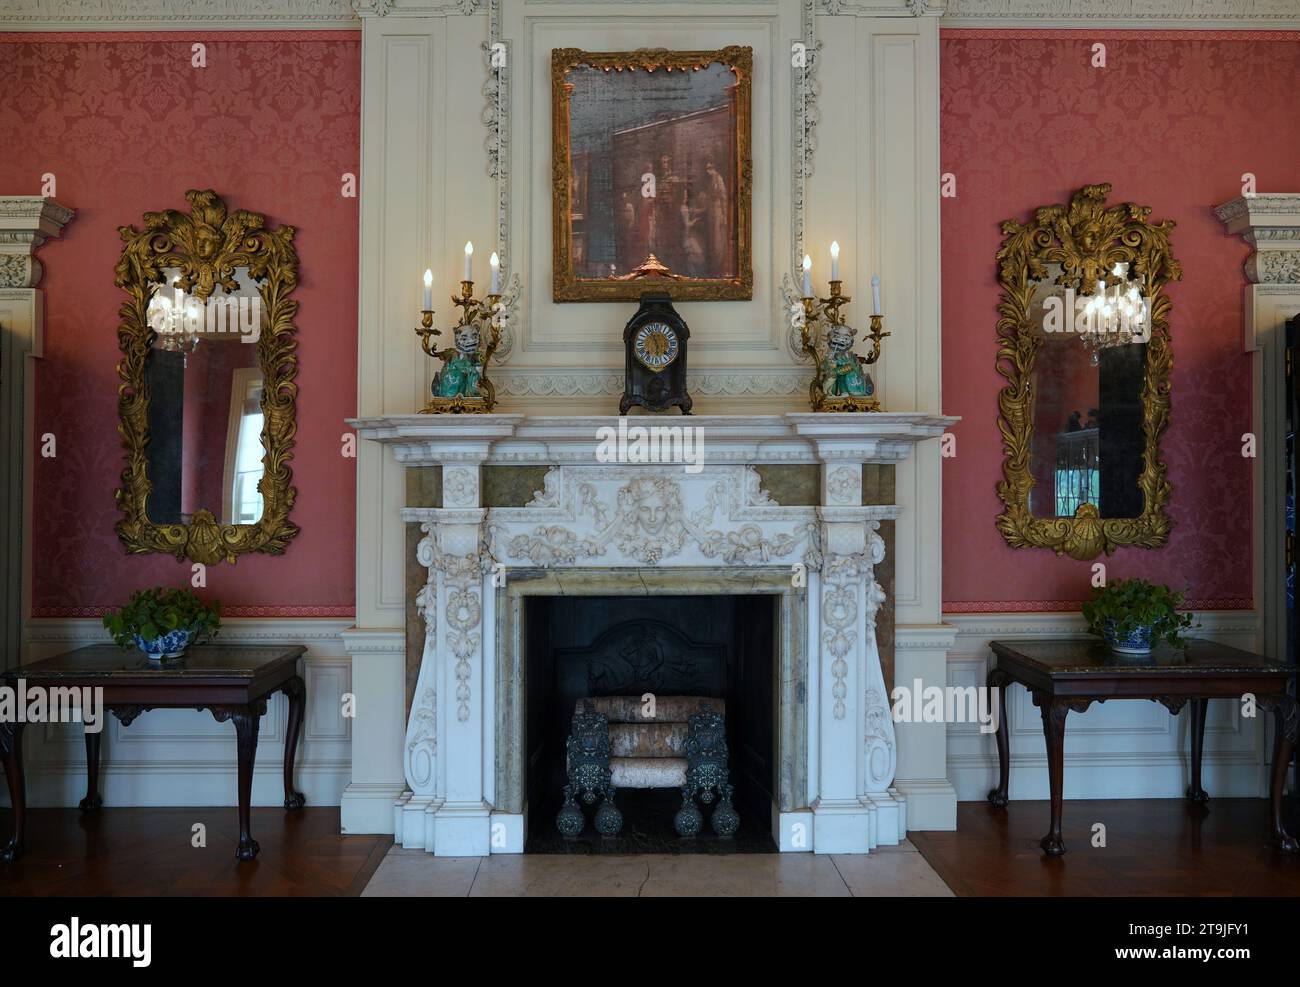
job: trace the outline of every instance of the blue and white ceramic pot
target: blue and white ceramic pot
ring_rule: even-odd
[[[150,660],[158,661],[181,658],[196,634],[193,628],[174,630],[148,641],[138,634],[134,635],[135,642]]]
[[[1153,627],[1149,625],[1140,625],[1128,633],[1122,635],[1118,632],[1115,619],[1108,619],[1103,626],[1103,637],[1109,647],[1117,653],[1129,655],[1145,655],[1152,652]]]

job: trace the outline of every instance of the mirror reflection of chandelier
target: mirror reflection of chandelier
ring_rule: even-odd
[[[1112,347],[1144,342],[1149,338],[1148,302],[1142,295],[1139,278],[1129,279],[1129,263],[1116,263],[1111,272],[1112,280],[1108,283],[1104,277],[1098,279],[1094,292],[1083,305],[1089,331],[1080,334],[1083,345],[1090,350],[1090,363],[1098,366],[1101,351]]]
[[[196,300],[188,296],[179,288],[175,288],[175,301],[167,297],[161,287],[152,295],[147,311],[147,322],[157,335],[154,342],[155,348],[169,352],[179,352],[187,356],[196,349],[200,341],[199,335],[192,331],[187,331],[187,327],[196,327],[201,323],[202,309]]]

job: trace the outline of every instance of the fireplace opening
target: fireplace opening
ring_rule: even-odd
[[[529,807],[527,853],[736,852],[776,852],[770,826],[777,778],[774,705],[778,611],[776,595],[682,596],[532,596],[525,601],[526,700],[524,782]],[[709,822],[714,805],[696,801],[704,819],[698,837],[681,839],[673,824],[682,803],[681,783],[672,781],[681,764],[657,759],[679,744],[684,727],[636,722],[641,713],[629,713],[618,743],[623,754],[631,756],[620,770],[649,784],[668,779],[671,787],[635,787],[617,784],[616,804],[624,822],[618,836],[598,836],[593,825],[596,806],[582,806],[585,823],[580,837],[564,838],[556,827],[566,781],[565,748],[576,706],[586,698],[633,697],[641,710],[646,698],[693,697],[708,701],[725,715],[729,778],[741,824],[733,837],[716,836]]]

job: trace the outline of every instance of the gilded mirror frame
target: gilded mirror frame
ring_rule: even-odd
[[[131,226],[118,227],[124,247],[115,271],[115,284],[129,296],[119,310],[119,429],[127,459],[115,497],[123,516],[116,524],[117,535],[131,554],[164,553],[203,564],[234,563],[240,554],[255,552],[281,554],[300,529],[288,520],[296,495],[289,466],[296,435],[297,362],[295,317],[299,303],[289,297],[298,283],[298,260],[292,241],[296,229],[287,225],[268,230],[263,215],[242,210],[230,211],[213,189],[186,191],[191,213],[169,210],[145,213],[142,232]],[[262,374],[263,474],[257,486],[263,498],[263,513],[256,523],[220,524],[208,508],[197,510],[189,523],[154,523],[146,514],[151,487],[147,466],[149,392],[145,366],[157,334],[149,322],[148,309],[155,286],[164,283],[164,268],[180,270],[176,286],[203,303],[219,287],[228,294],[239,290],[236,271],[243,267],[258,286],[265,317],[256,345]]]
[[[752,124],[753,48],[746,46],[731,46],[711,51],[672,51],[660,48],[630,51],[592,52],[569,48],[551,50],[552,117],[552,198],[553,298],[554,302],[637,301],[645,290],[666,291],[674,301],[750,300],[753,296],[752,225]],[[713,62],[725,66],[735,74],[736,109],[735,138],[738,170],[736,189],[737,276],[729,278],[681,278],[594,279],[577,277],[574,269],[572,228],[570,223],[572,158],[570,136],[570,100],[574,85],[566,77],[574,68],[587,67],[618,72],[633,70],[682,72],[709,67]]]
[[[1171,492],[1159,444],[1170,418],[1170,376],[1172,361],[1169,326],[1170,300],[1162,289],[1171,280],[1181,279],[1181,267],[1169,251],[1173,221],[1150,222],[1150,207],[1127,203],[1106,207],[1110,183],[1085,186],[1067,204],[1037,208],[1030,223],[1006,220],[1000,226],[1005,238],[997,256],[1002,294],[999,305],[997,371],[1008,383],[1000,390],[998,426],[1004,443],[1003,479],[996,488],[1005,510],[997,517],[997,528],[1011,548],[1041,547],[1082,560],[1093,559],[1123,546],[1154,548],[1164,545],[1173,523],[1165,511]],[[1038,517],[1031,513],[1029,497],[1035,482],[1030,467],[1033,432],[1033,385],[1035,353],[1044,340],[1030,325],[1030,309],[1037,284],[1050,277],[1048,263],[1061,267],[1055,283],[1087,295],[1116,263],[1128,264],[1150,306],[1150,327],[1141,392],[1144,441],[1143,468],[1137,481],[1143,497],[1143,511],[1134,518],[1103,518],[1092,503],[1081,504],[1073,517]]]

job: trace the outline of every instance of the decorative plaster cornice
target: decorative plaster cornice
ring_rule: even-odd
[[[942,27],[1020,27],[1033,28],[1078,27],[1082,28],[1117,27],[1151,28],[1161,26],[1220,28],[1227,26],[1297,28],[1297,12],[1293,0],[1182,0],[1172,3],[1168,0],[947,0]]]
[[[1240,196],[1215,208],[1215,214],[1228,226],[1229,232],[1240,232],[1248,227],[1300,227],[1300,193],[1261,193],[1250,196]]]
[[[834,16],[844,14],[868,17],[891,16],[941,16],[944,11],[945,0],[820,0],[818,12]]]
[[[1300,284],[1300,193],[1271,193],[1239,197],[1217,207],[1214,211],[1229,233],[1238,234],[1256,250],[1246,261],[1244,268],[1248,280],[1255,284]]]
[[[350,0],[99,0],[92,4],[82,0],[7,0],[0,12],[0,29],[32,31],[90,31],[153,27],[164,29],[189,28],[222,29],[323,29],[356,28],[359,22]],[[391,0],[372,0],[369,6],[392,7]]]

